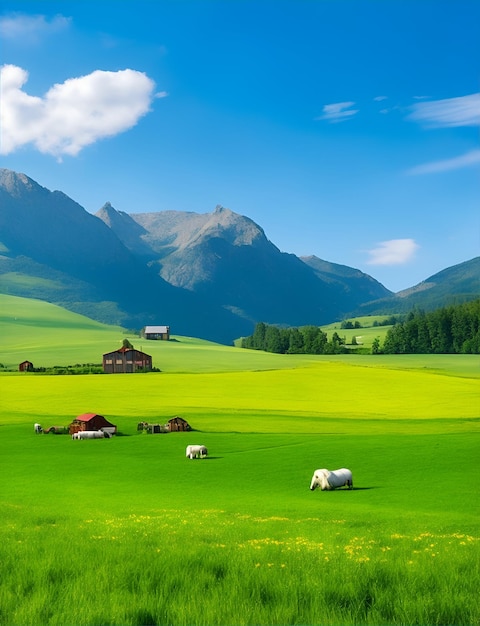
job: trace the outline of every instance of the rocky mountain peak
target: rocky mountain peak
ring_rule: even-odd
[[[98,217],[108,225],[111,226],[112,220],[116,219],[120,214],[112,205],[108,200],[97,212],[95,215]]]
[[[196,239],[210,237],[220,236],[229,242],[232,246],[255,245],[263,245],[268,244],[273,245],[268,240],[262,228],[248,217],[239,214],[227,208],[217,205],[214,212],[206,215],[206,220],[202,229],[196,233]]]
[[[15,198],[23,198],[33,192],[47,194],[48,190],[41,186],[23,173],[18,173],[8,169],[0,168],[0,187],[10,195]]]
[[[131,217],[128,213],[116,210],[108,200],[95,215],[110,228],[128,249],[137,254],[149,256],[151,251],[148,245],[143,241],[142,237],[147,231]]]

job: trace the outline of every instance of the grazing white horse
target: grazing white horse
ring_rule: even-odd
[[[323,490],[332,490],[341,487],[346,486],[351,490],[353,487],[353,481],[352,472],[348,469],[342,468],[334,471],[330,471],[327,469],[319,469],[314,472],[311,482],[310,489],[312,491],[319,487]]]
[[[79,431],[77,432],[72,434],[72,439],[80,440],[85,439],[91,439],[104,438],[105,434],[101,431]]]
[[[199,458],[205,458],[208,453],[207,448],[203,445],[190,445],[186,447],[186,457],[190,459]]]

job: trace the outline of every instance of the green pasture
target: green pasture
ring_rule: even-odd
[[[382,344],[388,330],[392,327],[390,326],[373,326],[375,321],[382,322],[390,316],[384,315],[378,315],[374,316],[362,316],[349,319],[352,323],[357,321],[361,324],[361,328],[353,329],[347,329],[341,328],[341,322],[335,322],[322,326],[322,330],[327,333],[329,341],[334,331],[342,338],[344,338],[347,346],[351,346],[355,337],[356,347],[349,349],[356,350],[366,350],[370,351],[374,339],[378,338]]]
[[[0,625],[141,625],[430,624],[479,625],[478,588],[480,555],[479,508],[479,445],[480,403],[478,358],[472,355],[311,357],[306,355],[269,355],[183,337],[167,342],[146,342],[44,303],[0,297],[1,362],[6,366],[28,359],[39,365],[97,362],[127,336],[136,347],[152,354],[161,372],[144,374],[51,376],[16,372],[0,374]],[[66,425],[79,413],[96,411],[118,426],[120,434],[112,439],[74,441],[67,435],[34,435],[33,424]],[[354,490],[309,491],[312,472],[319,467],[334,469],[344,466],[353,470]],[[191,433],[139,434],[138,421],[163,423],[176,414],[186,418],[194,429]],[[210,452],[206,459],[189,461],[184,456],[187,443],[205,444]]]
[[[2,390],[2,411],[11,424],[40,422],[43,426],[69,424],[76,415],[86,412],[100,413],[118,425],[122,432],[131,434],[139,421],[162,423],[176,415],[183,417],[195,428],[203,432],[282,433],[356,433],[361,427],[365,433],[420,432],[424,433],[469,432],[476,427],[479,414],[479,385],[477,379],[421,370],[399,370],[388,367],[367,367],[342,361],[309,362],[289,369],[188,374],[167,372],[129,375],[47,376],[32,374],[3,375],[0,379]]]

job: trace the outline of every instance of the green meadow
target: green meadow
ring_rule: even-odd
[[[0,374],[0,625],[127,625],[442,624],[479,624],[478,582],[480,571],[479,493],[480,371],[478,358],[472,355],[342,356],[276,355],[243,350],[184,337],[168,342],[147,342],[121,329],[100,324],[42,302],[0,295],[1,363],[11,371]],[[26,358],[38,366],[100,363],[102,354],[120,346],[124,337],[149,354],[161,372],[131,375],[45,375],[13,371]],[[120,435],[106,440],[73,441],[68,435],[34,435],[33,424],[68,425],[77,414],[96,411],[118,426]],[[308,490],[314,469],[348,467],[353,471],[354,489],[324,492]],[[186,418],[194,429],[191,433],[139,434],[138,421],[163,423],[176,414]],[[210,452],[206,460],[186,460],[184,447],[191,443],[205,444]]]

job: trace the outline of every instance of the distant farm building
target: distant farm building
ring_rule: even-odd
[[[19,371],[21,371],[28,372],[33,371],[34,367],[33,368],[33,363],[29,361],[25,361],[19,364]]]
[[[100,430],[108,433],[111,435],[117,433],[117,427],[113,424],[106,420],[104,416],[93,413],[85,413],[76,417],[69,426],[69,433],[72,434],[82,431],[87,431]]]
[[[164,424],[153,424],[146,422],[139,422],[137,425],[137,431],[140,431],[144,433],[155,434],[174,432],[187,432],[192,430],[192,429],[188,422],[179,416],[175,416],[169,420]]]
[[[152,370],[152,358],[151,356],[133,348],[123,347],[111,352],[103,355],[103,369],[105,373],[133,373],[139,370]]]
[[[146,340],[170,340],[170,327],[165,325],[158,325],[156,326],[145,326],[142,332],[142,334]]]
[[[137,424],[137,430],[145,433],[152,434],[168,433],[169,431],[168,424],[152,424],[145,422],[141,422]]]
[[[169,431],[172,432],[177,432],[190,431],[191,428],[187,421],[182,418],[177,416],[177,417],[172,418],[167,422]]]

